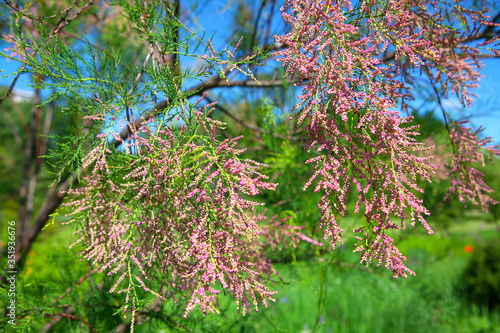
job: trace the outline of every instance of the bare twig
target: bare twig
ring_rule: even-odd
[[[267,43],[269,41],[270,33],[272,18],[274,13],[274,9],[276,2],[276,0],[272,0],[270,12],[268,17],[266,34],[265,37],[265,43]]]
[[[258,23],[262,14],[262,12],[264,8],[268,1],[269,0],[262,0],[259,8],[257,13],[256,20],[255,18],[252,34],[250,44],[250,49],[254,49],[252,48],[254,47],[258,29]]]
[[[0,100],[0,104],[11,94],[19,78],[21,73],[24,69],[27,66],[24,63],[18,71],[17,75],[16,75],[8,89]]]
[[[226,109],[218,104],[215,104],[214,107],[218,109],[226,115],[235,121],[243,126],[255,131],[259,133],[269,135],[277,138],[290,140],[293,141],[298,141],[300,140],[292,137],[285,137],[282,135],[269,132],[253,124],[247,122],[231,113]],[[213,103],[215,101],[212,101],[207,95],[203,98],[206,99],[209,103]]]
[[[72,289],[83,283],[84,281],[92,275],[96,273],[99,269],[100,268],[96,268],[92,270],[88,272],[88,273],[78,280],[78,281],[73,287],[69,287],[66,291],[54,300],[53,300],[52,304],[53,304],[60,300],[65,296],[72,291]]]
[[[87,3],[70,18],[67,21],[64,16],[61,20],[60,20],[52,34],[49,35],[49,38],[55,35],[72,21],[74,20],[85,11],[90,8],[93,4],[95,0],[89,0]]]
[[[79,2],[79,0],[75,0],[70,6],[64,9],[58,13],[49,16],[38,18],[37,17],[36,21],[42,21],[48,19],[54,18],[60,15],[64,15],[64,17],[66,17],[71,9]]]
[[[62,313],[50,314],[45,314],[44,316],[48,318],[52,318],[53,320],[42,327],[41,332],[47,332],[51,329],[58,323],[62,317],[67,318],[79,321],[90,329],[95,333],[99,333],[98,332],[94,327],[84,320],[75,316],[71,313],[75,310],[74,309],[73,307],[67,307]]]
[[[235,121],[243,126],[260,133],[264,134],[268,134],[266,131],[259,127],[252,124],[248,123],[245,121],[234,115],[218,104],[213,105],[226,115]],[[208,96],[203,97],[210,103],[214,103],[213,99],[212,101]]]
[[[151,48],[144,61],[139,72],[134,80],[133,85],[128,92],[128,95],[132,94],[133,91],[137,85],[141,78],[145,70],[146,66],[150,59],[153,54],[154,50]]]

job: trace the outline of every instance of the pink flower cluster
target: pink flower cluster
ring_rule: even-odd
[[[108,269],[108,275],[118,274],[118,279],[109,292],[126,293],[125,304],[131,303],[134,310],[138,295],[136,289],[141,289],[163,300],[175,297],[176,292],[192,296],[187,301],[185,316],[198,305],[202,313],[218,312],[216,298],[223,291],[234,295],[238,306],[244,315],[253,305],[257,311],[259,302],[267,306],[276,292],[270,290],[264,283],[265,278],[275,273],[264,253],[266,239],[289,239],[294,243],[303,240],[315,243],[296,229],[275,222],[276,217],[266,226],[262,225],[268,217],[255,211],[256,207],[263,205],[249,199],[265,190],[274,190],[278,184],[270,183],[258,170],[266,165],[249,160],[240,160],[239,155],[244,151],[236,148],[239,138],[216,141],[215,129],[222,124],[209,118],[200,110],[191,110],[190,127],[183,126],[179,132],[164,126],[154,130],[152,120],[131,137],[128,143],[123,143],[125,152],[112,152],[108,147],[105,139],[84,158],[83,165],[92,169],[91,173],[84,177],[85,185],[68,191],[71,200],[64,205],[74,209],[71,222],[79,224],[75,233],[81,236],[75,244],[83,244],[82,256],[100,266],[100,273]]]
[[[447,167],[451,183],[447,196],[452,194],[457,196],[461,202],[465,205],[467,200],[474,204],[479,204],[484,211],[488,211],[488,206],[499,202],[486,195],[494,191],[484,182],[484,174],[470,165],[480,163],[484,168],[485,164],[485,153],[491,161],[491,155],[500,156],[500,146],[487,147],[486,145],[492,141],[491,137],[480,139],[478,136],[482,129],[480,128],[473,133],[470,127],[463,127],[468,122],[464,121],[455,123],[450,133],[450,137],[454,150],[453,158]]]
[[[291,33],[275,37],[277,41],[286,44],[286,48],[275,53],[286,69],[285,76],[297,77],[303,90],[300,101],[294,108],[298,124],[306,130],[306,149],[318,152],[307,162],[315,165],[315,171],[303,190],[316,183],[314,192],[320,191],[324,194],[318,205],[322,215],[320,224],[333,246],[342,241],[343,229],[338,225],[336,216],[348,215],[347,201],[351,195],[358,196],[354,214],[363,211],[367,224],[356,230],[358,243],[354,252],[362,252],[360,261],[369,265],[374,260],[390,269],[396,277],[413,273],[403,264],[404,258],[386,232],[390,229],[405,229],[407,218],[413,227],[417,219],[428,232],[433,233],[423,216],[430,215],[417,194],[422,191],[417,184],[418,179],[431,180],[436,169],[419,152],[429,149],[414,138],[419,134],[410,117],[403,118],[394,110],[411,95],[407,83],[411,83],[409,69],[421,66],[427,74],[432,75],[432,68],[440,70],[435,79],[447,85],[451,82],[453,91],[466,102],[470,102],[467,88],[473,87],[478,75],[473,67],[481,67],[477,62],[451,61],[457,55],[454,29],[441,26],[439,15],[457,15],[481,23],[486,19],[481,13],[466,11],[454,5],[453,10],[437,2],[405,0],[374,1],[288,0],[282,8],[282,16],[292,27]],[[463,54],[473,54],[470,48],[463,48]],[[385,61],[391,51],[393,61]],[[437,41],[447,35],[444,41]]]

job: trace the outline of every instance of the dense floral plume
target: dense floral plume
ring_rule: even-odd
[[[384,264],[396,277],[414,273],[403,264],[405,259],[385,231],[391,229],[405,229],[407,219],[413,226],[417,220],[432,234],[424,216],[430,214],[416,193],[423,191],[417,185],[417,179],[431,180],[436,168],[428,163],[428,158],[417,152],[431,148],[416,140],[418,132],[410,117],[402,117],[395,111],[401,103],[410,96],[407,84],[411,84],[409,68],[422,68],[432,79],[435,85],[449,86],[462,102],[470,105],[471,95],[467,90],[476,86],[480,64],[474,57],[477,51],[470,47],[462,47],[459,56],[456,49],[466,40],[465,35],[457,35],[456,30],[434,22],[449,21],[450,16],[458,16],[467,24],[484,24],[486,18],[483,14],[443,3],[411,0],[393,1],[350,1],[288,0],[282,8],[282,16],[292,27],[292,32],[275,38],[279,41],[288,47],[275,53],[286,69],[285,76],[296,77],[303,89],[300,101],[294,108],[298,124],[306,129],[306,149],[320,152],[319,156],[312,158],[306,163],[314,164],[315,172],[303,190],[317,182],[314,191],[320,191],[324,194],[318,206],[322,212],[321,225],[333,246],[342,241],[343,229],[338,225],[336,215],[344,216],[348,213],[347,200],[354,190],[357,195],[355,213],[363,210],[367,225],[357,229],[355,252],[361,252],[361,262],[369,265],[375,260],[377,265]],[[466,187],[479,185],[480,191],[487,190],[481,182],[461,184]],[[479,33],[468,29],[468,36]],[[399,219],[401,223],[395,223],[394,217]]]
[[[453,158],[447,167],[451,183],[447,196],[455,194],[464,205],[468,201],[476,205],[480,205],[483,210],[487,212],[490,205],[499,203],[487,195],[493,191],[484,181],[484,174],[470,165],[480,163],[484,168],[485,164],[485,152],[490,160],[492,155],[500,156],[500,146],[486,147],[488,143],[492,142],[491,137],[481,139],[477,136],[482,130],[482,128],[477,129],[474,133],[470,127],[462,126],[468,122],[465,121],[455,123],[450,132],[450,137],[454,150]]]
[[[164,125],[153,131],[158,125],[151,120],[130,138],[129,142],[122,142],[126,152],[113,152],[107,148],[106,138],[84,158],[84,167],[91,167],[92,172],[84,178],[85,186],[67,191],[71,199],[65,206],[74,208],[71,222],[80,225],[76,231],[81,237],[74,245],[80,243],[84,246],[83,257],[100,265],[100,273],[108,269],[108,275],[117,274],[118,278],[110,292],[126,293],[126,309],[129,303],[135,308],[138,288],[150,293],[163,300],[174,296],[176,291],[192,292],[185,311],[185,316],[198,305],[202,313],[217,312],[216,297],[222,291],[233,294],[244,315],[252,305],[257,309],[259,302],[267,306],[275,293],[263,283],[274,271],[265,256],[263,240],[269,240],[271,246],[286,240],[294,244],[302,240],[321,245],[275,217],[264,226],[265,214],[256,212],[255,207],[264,205],[248,199],[266,190],[274,190],[278,184],[270,183],[258,170],[266,165],[250,160],[242,160],[238,157],[244,150],[236,148],[239,137],[220,142],[216,140],[216,130],[223,124],[207,117],[203,110],[193,110],[188,125],[175,132]],[[129,163],[122,164],[125,155]]]

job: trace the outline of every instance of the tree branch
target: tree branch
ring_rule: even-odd
[[[66,291],[54,300],[53,299],[52,305],[63,298],[66,295],[71,292],[71,290],[81,284],[88,278],[92,275],[96,273],[99,269],[100,268],[96,268],[90,271],[85,275],[83,277],[79,279],[77,283],[75,283],[73,287],[69,287]]]
[[[214,88],[227,86],[226,81],[222,79],[222,74],[218,74],[183,92],[190,97],[200,95],[201,95],[208,90]],[[143,125],[141,124],[152,115],[154,116],[156,113],[166,108],[171,104],[168,98],[157,104],[147,112],[146,112],[134,121],[134,126],[138,129]],[[130,134],[130,130],[126,127],[119,135],[122,141],[118,140],[114,140],[114,146],[118,147],[121,143],[127,139]],[[224,77],[235,68],[231,65],[227,65],[223,70]],[[282,43],[277,43],[267,49],[269,50],[275,50],[284,47]],[[236,59],[236,62],[243,60],[255,54],[252,51],[251,53]],[[246,82],[244,86],[252,86],[254,85]],[[233,81],[242,84],[243,81]],[[268,86],[275,86],[278,84],[275,83]]]
[[[29,197],[30,193],[29,189],[30,179],[30,174],[32,167],[34,154],[33,149],[35,139],[38,126],[38,114],[40,111],[39,107],[37,106],[40,102],[39,90],[37,88],[31,110],[30,123],[24,151],[21,184],[19,192],[18,224],[17,233],[17,239],[19,240],[16,245],[16,252],[22,252],[22,250],[27,231],[29,227],[30,216],[29,207]]]
[[[64,22],[60,21],[57,25],[48,36],[50,38],[61,32],[63,28],[67,26],[70,22],[74,20],[86,10],[92,6],[92,3],[96,0],[91,0],[86,4],[72,17],[68,20],[64,20]],[[12,92],[13,88],[14,88],[21,73],[26,67],[26,62],[18,71],[16,76],[9,87],[9,88],[4,95],[0,100],[0,105]],[[21,13],[17,5],[12,3],[8,0],[3,0],[10,8],[19,13]],[[71,36],[77,38],[81,41],[88,42],[83,39],[71,33],[66,33]],[[31,17],[24,13],[22,13],[23,17],[27,18],[29,20],[35,21],[35,19]],[[100,46],[99,49],[104,50]],[[35,52],[32,56],[36,56]],[[47,24],[44,25],[48,26]]]
[[[63,317],[79,321],[86,326],[95,333],[99,333],[98,332],[94,327],[84,320],[79,318],[72,314],[74,310],[74,308],[70,306],[65,309],[64,312],[55,314],[45,314],[44,316],[48,318],[52,318],[53,320],[42,327],[41,332],[47,332],[50,330],[60,321],[61,317]]]
[[[253,130],[259,133],[266,134],[270,134],[266,132],[266,131],[259,127],[252,124],[248,123],[236,116],[232,114],[219,104],[215,104],[215,107],[232,119],[243,126]],[[208,96],[203,97],[210,103],[214,103],[213,99],[212,101]]]
[[[243,126],[255,131],[259,133],[269,135],[277,138],[290,140],[291,141],[297,141],[299,140],[292,137],[285,137],[281,135],[272,133],[265,130],[253,124],[249,123],[238,117],[229,112],[228,110],[218,104],[213,105],[226,115],[235,121]],[[209,103],[213,103],[215,101],[212,101],[207,95],[203,98],[206,99]]]

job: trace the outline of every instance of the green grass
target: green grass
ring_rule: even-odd
[[[456,276],[447,272],[459,272],[464,266],[463,259],[444,260],[416,276],[406,280],[401,279],[395,280],[383,274],[371,274],[365,271],[324,265],[323,269],[326,273],[323,300],[317,332],[474,332],[481,328],[485,332],[493,332],[500,327],[492,324],[500,319],[498,315],[484,316],[474,307],[470,310],[466,309],[454,291]],[[311,263],[297,263],[292,265],[277,267],[284,279],[291,284],[279,287],[279,295],[273,309],[262,310],[262,314],[254,314],[231,331],[238,332],[306,332],[314,327],[318,314],[318,304],[320,289],[317,264]]]
[[[262,308],[240,320],[231,306],[221,317],[199,318],[200,331],[253,332],[312,332],[318,319],[317,332],[460,332],[500,332],[500,311],[492,311],[466,302],[461,293],[462,275],[470,256],[475,253],[464,253],[464,245],[474,245],[483,238],[490,239],[499,235],[491,228],[479,228],[475,221],[475,225],[467,223],[454,231],[438,232],[433,235],[413,235],[400,242],[399,247],[409,258],[407,265],[417,273],[415,277],[393,279],[391,273],[382,268],[370,272],[357,264],[357,256],[351,254],[348,246],[331,254],[329,258],[276,265],[275,267],[286,284],[276,285],[277,294],[276,303],[267,309]],[[324,281],[321,289],[320,268]],[[342,265],[331,263],[340,261]],[[206,320],[209,326],[202,324]],[[221,302],[228,302],[227,298]]]
[[[163,305],[162,319],[152,319],[136,326],[136,332],[170,332],[185,331],[180,325],[194,332],[311,332],[317,323],[316,332],[385,332],[471,332],[475,333],[500,332],[500,312],[487,310],[476,305],[466,303],[460,292],[462,274],[472,253],[464,253],[464,245],[477,245],[483,239],[498,238],[498,234],[488,223],[486,228],[479,226],[478,222],[468,222],[455,226],[452,230],[438,231],[432,236],[416,233],[400,241],[397,246],[408,258],[407,265],[418,274],[414,277],[393,279],[391,273],[382,267],[368,271],[358,264],[358,256],[351,252],[350,241],[329,254],[307,260],[276,264],[275,268],[285,283],[278,283],[271,288],[278,291],[275,302],[267,309],[262,306],[243,317],[236,311],[234,299],[228,296],[219,298],[222,315],[209,315],[204,317],[199,310],[194,310],[187,319],[182,318],[184,306],[168,302]],[[33,249],[32,259],[19,277],[19,282],[25,284],[18,296],[31,308],[48,306],[61,291],[69,287],[88,271],[88,263],[82,261],[66,247],[74,240],[68,233],[60,233],[61,229],[72,230],[68,226],[54,231],[52,225]],[[102,294],[89,299],[89,284],[85,282],[73,291],[66,301],[77,303],[83,299],[87,300],[81,313],[100,332],[106,332],[120,322],[120,315],[112,316],[119,304],[119,300],[108,295],[108,286],[102,286]],[[71,332],[87,331],[79,322],[63,319],[53,328],[53,332]],[[106,306],[99,297],[109,299]],[[46,321],[34,325],[41,328]],[[98,276],[96,286],[103,277]]]
[[[490,313],[480,310],[477,306],[465,304],[455,289],[466,262],[466,258],[454,257],[437,261],[424,268],[420,267],[418,275],[407,279],[394,279],[386,274],[372,274],[365,271],[349,268],[344,268],[323,263],[321,268],[325,274],[322,303],[318,304],[320,297],[320,284],[318,264],[312,262],[289,265],[279,265],[277,269],[288,284],[277,288],[279,292],[276,304],[270,309],[262,309],[257,313],[253,313],[229,331],[236,332],[304,332],[311,331],[319,315],[319,322],[317,332],[475,332],[500,332],[500,316],[498,312]]]

